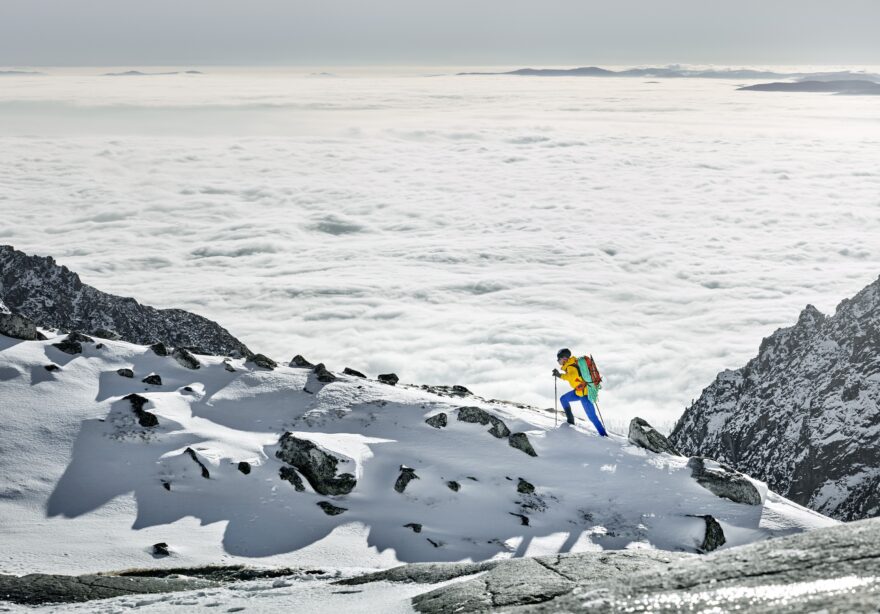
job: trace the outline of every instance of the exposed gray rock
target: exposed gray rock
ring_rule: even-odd
[[[780,329],[761,342],[757,355],[739,370],[721,372],[679,420],[668,439],[685,454],[712,457],[768,484],[769,488],[800,504],[843,521],[880,515],[880,448],[877,444],[877,429],[880,424],[880,278],[849,299],[839,303],[833,316],[825,316],[812,306],[806,306],[793,327]]]
[[[157,556],[170,556],[170,553],[168,544],[164,542],[160,542],[152,545],[152,553]]]
[[[128,368],[121,368],[116,371],[118,375],[124,377],[128,378],[132,378],[134,377],[134,373],[132,369]]]
[[[691,476],[702,486],[717,496],[725,498],[738,503],[753,505],[758,505],[762,504],[760,493],[751,481],[729,467],[711,460],[700,457],[691,457],[688,462],[688,466],[691,470]]]
[[[423,525],[418,523],[408,523],[404,525],[405,526],[403,527],[412,529],[414,533],[421,533]]]
[[[475,423],[483,425],[491,424],[489,431],[495,438],[504,438],[510,436],[510,431],[504,422],[495,416],[480,408],[467,406],[468,407],[461,407],[456,410],[458,420],[467,423]]]
[[[713,551],[724,545],[726,540],[722,527],[714,517],[709,515],[694,516],[703,519],[705,523],[705,533],[704,538],[700,546],[700,551],[705,553]]]
[[[148,404],[148,399],[137,394],[133,393],[123,397],[123,400],[127,400],[130,402],[132,409],[136,416],[140,425],[146,428],[150,428],[158,426],[159,423],[157,418],[154,414],[143,409],[147,402]]]
[[[195,370],[200,368],[201,365],[196,357],[188,350],[184,348],[175,348],[171,354],[171,355],[178,363],[186,368]]]
[[[455,492],[459,491],[461,487],[460,483],[456,481],[447,481],[446,484],[449,489]]]
[[[97,337],[110,340],[121,340],[121,335],[115,331],[109,329],[103,328],[100,328],[92,330],[91,334]]]
[[[56,372],[61,370],[60,366],[56,364],[52,363],[51,364],[45,365],[44,364],[44,369],[49,372]]]
[[[354,586],[378,582],[433,584],[444,582],[457,578],[490,570],[499,565],[502,561],[487,561],[479,563],[415,563],[345,579],[334,582],[335,585]]]
[[[238,470],[243,474],[246,475],[250,474],[252,469],[250,463],[245,461],[240,461],[237,465]]]
[[[631,420],[629,428],[628,439],[631,443],[648,450],[657,453],[666,453],[674,455],[679,455],[678,451],[669,442],[666,437],[657,431],[646,421],[640,417],[636,417]]]
[[[189,455],[192,460],[198,464],[200,468],[201,472],[201,476],[206,479],[210,479],[210,473],[206,466],[198,457],[195,451],[191,448],[187,446],[185,453]]]
[[[81,282],[80,277],[63,266],[58,266],[51,257],[30,256],[7,245],[0,247],[0,298],[10,310],[28,318],[41,327],[96,331],[100,329],[115,331],[123,340],[143,345],[159,340],[172,346],[198,346],[218,355],[246,355],[249,351],[246,346],[217,324],[201,316],[178,309],[159,310],[139,304],[135,299],[107,294]]]
[[[320,501],[316,504],[323,509],[325,514],[332,516],[339,515],[348,510],[348,508],[339,507],[334,505],[329,502],[325,501]]]
[[[328,383],[335,382],[337,378],[336,378],[334,374],[327,370],[323,363],[320,363],[313,368],[313,372],[319,382]]]
[[[262,354],[256,354],[249,360],[256,365],[262,368],[273,370],[278,366],[277,362],[273,360]]]
[[[426,419],[425,422],[429,425],[433,427],[438,429],[446,427],[448,423],[448,419],[447,414],[442,412],[437,414]]]
[[[301,355],[295,355],[288,365],[291,367],[310,368],[315,366],[307,360]]]
[[[36,329],[35,323],[29,319],[22,316],[10,313],[0,313],[0,335],[23,340],[44,340],[47,338]]]
[[[362,373],[356,370],[352,369],[348,367],[344,367],[343,374],[356,377],[362,378],[366,378],[366,376]]]
[[[50,603],[74,603],[137,594],[151,594],[193,590],[217,586],[214,582],[197,579],[180,577],[168,578],[140,577],[130,577],[105,575],[61,576],[63,575],[30,574],[23,576],[0,575],[0,594],[3,600],[18,604],[35,605]]]
[[[522,451],[530,456],[534,457],[538,456],[525,433],[514,433],[509,436],[508,442],[510,446]]]
[[[293,467],[283,466],[279,470],[279,477],[293,485],[296,491],[301,492],[305,491],[305,486],[300,476]]]
[[[530,526],[530,522],[528,516],[519,513],[509,512],[509,514],[516,517],[520,519],[520,524],[523,526]]]
[[[416,479],[421,479],[415,473],[415,469],[400,465],[400,473],[394,485],[394,490],[402,494],[411,480]]]
[[[78,338],[77,333],[70,333],[66,338],[59,342],[51,344],[56,348],[65,353],[71,355],[81,354],[83,349],[81,340]]]
[[[517,491],[522,494],[533,494],[535,491],[535,487],[529,482],[520,477],[518,478]]]
[[[356,478],[350,473],[336,474],[338,464],[342,462],[349,462],[321,449],[311,441],[297,438],[291,432],[286,432],[279,441],[280,448],[276,453],[276,457],[298,469],[317,493],[324,495],[341,495],[350,493],[356,485]]]
[[[476,578],[451,584],[414,597],[412,603],[416,610],[425,614],[466,613],[495,611],[510,612],[512,607],[543,603],[565,594],[582,585],[588,590],[611,580],[627,578],[638,572],[665,571],[695,555],[646,550],[595,552],[493,561],[491,567],[482,570],[479,564],[471,564],[468,575],[482,571],[487,572]],[[389,581],[407,577],[410,566],[389,570],[395,574],[382,580]],[[436,570],[432,574],[422,573],[420,579],[426,576],[443,581],[451,578]],[[461,570],[461,564],[454,564],[449,572]]]
[[[157,342],[150,345],[150,349],[158,356],[164,357],[169,356],[170,352],[164,343],[160,342]]]
[[[426,391],[440,396],[461,398],[470,396],[474,396],[472,392],[464,386],[458,385],[449,386],[447,385],[424,385],[424,384],[419,387]]]
[[[143,379],[142,382],[151,385],[162,386],[162,381],[161,376],[157,374],[151,374]]]
[[[399,382],[399,378],[396,374],[392,373],[386,374],[380,374],[377,378],[380,382],[394,386]]]

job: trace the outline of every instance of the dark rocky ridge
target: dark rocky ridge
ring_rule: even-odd
[[[835,518],[848,521],[880,515],[880,383],[880,278],[853,297],[840,303],[833,316],[827,317],[812,306],[805,307],[794,327],[780,329],[762,341],[757,357],[738,370],[722,372],[678,421],[669,439],[683,454],[708,456],[728,464],[742,472],[767,482],[771,489],[796,502]]]
[[[179,309],[158,309],[140,304],[133,298],[117,296],[103,292],[82,282],[77,274],[58,264],[50,257],[30,256],[7,245],[0,245],[0,301],[11,311],[26,317],[45,328],[59,328],[93,333],[103,329],[115,331],[123,340],[144,345],[159,341],[174,347],[198,347],[211,354],[241,356],[248,356],[252,353],[245,345],[216,323],[201,316]]]

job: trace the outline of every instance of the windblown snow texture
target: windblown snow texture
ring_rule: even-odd
[[[42,327],[70,329],[87,332],[113,330],[125,341],[144,344],[161,341],[172,346],[195,347],[207,353],[242,356],[250,354],[247,347],[218,324],[201,316],[179,309],[158,309],[140,304],[132,298],[121,297],[102,292],[81,282],[79,276],[64,266],[58,266],[52,257],[30,256],[6,244],[0,247],[0,307],[5,303],[7,309],[30,318]]]
[[[758,355],[737,371],[723,371],[679,420],[669,440],[683,453],[705,455],[730,464],[737,469],[767,482],[770,488],[795,501],[831,517],[847,521],[880,515],[880,374],[880,278],[853,297],[840,303],[832,317],[826,317],[811,305],[804,309],[795,326],[781,329],[762,341]]]

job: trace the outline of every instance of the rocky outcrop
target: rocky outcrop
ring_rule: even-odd
[[[378,375],[377,379],[381,382],[390,385],[394,386],[399,382],[399,378],[396,374],[392,373],[382,374]]]
[[[116,371],[116,372],[119,376],[128,378],[132,378],[134,377],[134,373],[132,369],[128,368],[121,368]]]
[[[72,603],[139,594],[153,594],[200,589],[217,586],[215,582],[181,576],[167,577],[137,577],[93,574],[93,575],[72,576],[39,574],[31,574],[23,576],[0,575],[0,595],[4,601],[26,605],[36,605],[52,603]]]
[[[158,419],[154,414],[143,409],[149,400],[138,394],[133,393],[123,397],[123,400],[128,400],[140,426],[147,428],[157,427],[159,423]]]
[[[305,491],[305,486],[300,476],[293,467],[284,466],[279,469],[279,477],[283,480],[288,482],[293,485],[296,491],[301,492]]]
[[[414,533],[421,533],[423,525],[419,523],[408,523],[404,525],[405,526],[403,527],[412,529]]]
[[[446,484],[448,488],[454,492],[458,492],[460,490],[461,486],[459,482],[455,481],[447,481]]]
[[[295,355],[289,364],[290,367],[305,368],[311,368],[315,366],[310,362],[300,355]]]
[[[503,421],[484,410],[477,407],[461,407],[457,409],[457,419],[463,422],[485,425],[492,424],[488,432],[497,438],[504,438],[509,436],[511,432]]]
[[[665,453],[675,455],[679,455],[678,451],[669,442],[667,438],[653,428],[648,422],[641,418],[636,417],[631,420],[629,428],[628,439],[631,443],[648,450],[657,453]]]
[[[399,475],[396,480],[393,489],[399,493],[404,493],[405,490],[410,481],[414,479],[420,479],[418,475],[416,475],[414,469],[401,465],[399,469],[400,471]]]
[[[313,372],[318,382],[325,383],[330,383],[335,382],[337,378],[334,374],[327,370],[323,363],[319,363],[319,364],[313,367]]]
[[[759,505],[763,502],[760,493],[749,479],[727,466],[712,460],[699,457],[691,457],[687,465],[691,470],[691,476],[702,486],[717,496],[725,498],[735,502],[751,505]]]
[[[196,452],[191,448],[187,446],[185,452],[200,468],[201,476],[206,479],[210,479],[210,473],[208,469],[204,463],[199,459]]]
[[[251,354],[246,346],[217,324],[201,316],[179,309],[157,309],[139,304],[135,299],[107,294],[83,283],[77,274],[62,266],[57,265],[51,257],[30,256],[7,245],[0,247],[0,298],[11,311],[27,318],[45,328],[92,331],[113,331],[123,340],[144,345],[158,340],[175,347],[199,346],[213,354],[243,356]]]
[[[880,278],[853,297],[840,303],[833,316],[825,316],[812,306],[805,308],[794,326],[778,330],[760,344],[758,355],[737,371],[723,371],[682,416],[669,437],[671,443],[684,454],[712,457],[767,483],[771,489],[796,502],[843,521],[880,515],[880,446],[876,445],[880,424]]]
[[[316,503],[323,510],[326,515],[333,516],[341,514],[349,508],[338,507],[329,502],[325,501],[320,501]]]
[[[280,439],[276,457],[294,467],[302,474],[316,492],[323,495],[342,495],[350,493],[356,485],[356,478],[350,473],[344,473],[337,475],[337,468],[340,463],[351,462],[324,451],[312,442],[298,438],[288,431]]]
[[[45,336],[37,330],[34,322],[27,318],[16,314],[0,312],[0,335],[23,340],[46,340]]]
[[[54,347],[67,354],[74,355],[83,353],[82,343],[94,343],[94,341],[91,337],[75,332],[71,332],[66,338],[59,342],[51,344]]]
[[[184,348],[175,348],[171,354],[172,357],[182,366],[189,369],[195,370],[199,369],[201,365],[197,358],[188,350]]]
[[[448,420],[447,414],[442,412],[437,414],[426,419],[425,421],[428,425],[438,429],[443,428],[447,426]]]
[[[525,433],[514,433],[509,436],[508,441],[510,446],[523,452],[533,457],[537,457],[538,456]]]
[[[274,370],[278,366],[277,362],[266,356],[262,354],[256,354],[249,360],[257,366],[266,369],[270,370]]]
[[[726,544],[726,539],[721,526],[713,516],[709,515],[697,516],[703,519],[705,524],[705,534],[699,549],[703,553],[707,553],[715,550]]]
[[[524,479],[520,477],[518,480],[517,488],[517,492],[521,494],[532,494],[535,492],[535,488],[533,484]]]
[[[242,474],[247,475],[251,473],[252,469],[250,463],[245,461],[241,461],[237,464],[237,468]]]
[[[155,556],[161,556],[163,557],[171,555],[168,544],[165,542],[160,542],[152,545],[152,554]]]
[[[151,385],[162,386],[162,381],[161,376],[157,374],[152,374],[142,379],[142,383],[145,383]]]
[[[342,374],[361,378],[366,378],[366,376],[362,373],[361,372],[348,367],[345,367]]]
[[[158,356],[165,357],[169,356],[170,352],[164,343],[160,342],[156,342],[149,346],[152,352]]]

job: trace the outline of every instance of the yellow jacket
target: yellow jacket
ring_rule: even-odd
[[[587,384],[581,377],[577,365],[577,358],[572,356],[563,363],[560,378],[568,382],[575,391],[577,396],[585,396],[587,393]]]

